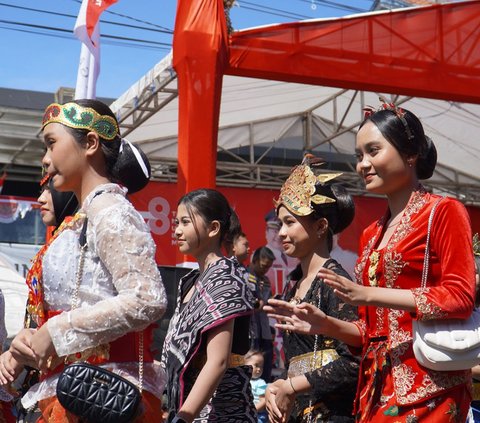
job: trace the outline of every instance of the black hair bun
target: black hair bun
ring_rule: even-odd
[[[416,169],[417,177],[422,180],[429,179],[433,174],[436,166],[437,160],[437,151],[435,146],[432,140],[427,136],[425,136],[427,142],[425,151],[421,154],[419,156],[417,160]]]
[[[334,234],[340,233],[351,224],[354,218],[355,214],[355,205],[352,197],[342,185],[338,184],[332,184],[330,188],[334,197],[336,201],[336,212],[337,218],[334,227],[331,228]]]
[[[149,181],[151,176],[151,167],[148,159],[144,152],[137,146],[135,146],[147,171],[148,177],[145,173],[129,143],[122,140],[123,148],[115,165],[115,174],[120,182],[128,189],[129,195],[139,191],[145,187]]]

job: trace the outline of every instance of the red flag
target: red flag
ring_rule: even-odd
[[[83,43],[81,52],[76,85],[75,98],[96,98],[96,83],[100,69],[100,43],[99,18],[101,13],[110,6],[118,1],[116,0],[83,0],[81,6],[74,29],[75,36]]]
[[[1,194],[3,187],[3,185],[6,179],[7,175],[8,174],[4,171],[2,175],[0,177],[0,194]]]
[[[79,14],[75,25],[74,32],[77,37],[87,45],[85,38],[87,38],[95,44],[92,38],[93,33],[102,12],[110,6],[117,2],[119,0],[83,0]]]

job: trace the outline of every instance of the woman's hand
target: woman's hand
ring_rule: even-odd
[[[269,417],[269,421],[273,423],[282,423],[282,413],[278,407],[276,403],[276,394],[278,390],[278,386],[284,381],[280,379],[272,383],[267,386],[265,394],[266,408]]]
[[[282,415],[282,422],[287,422],[291,412],[294,405],[296,395],[290,383],[289,379],[283,380],[277,386],[277,390],[275,396],[275,401],[278,409]]]
[[[316,276],[323,279],[327,285],[334,289],[334,293],[344,302],[356,306],[367,305],[369,304],[368,297],[369,288],[358,284],[344,277],[337,274],[331,270],[325,268],[321,268]]]
[[[0,386],[6,386],[13,382],[18,376],[25,366],[16,361],[9,350],[0,355]]]
[[[36,358],[34,353],[31,347],[31,340],[36,331],[35,329],[22,329],[15,337],[12,342],[9,351],[14,359],[19,363],[23,365],[27,365],[31,367],[36,367]]]
[[[35,356],[36,364],[38,369],[44,371],[48,370],[51,366],[52,360],[57,358],[54,346],[49,332],[47,328],[47,324],[45,324],[31,337],[31,348]]]
[[[275,318],[279,322],[275,326],[280,329],[310,335],[325,333],[328,323],[328,316],[322,311],[313,305],[308,303],[303,303],[296,305],[282,300],[268,299],[268,305],[264,306],[264,311],[271,317]]]

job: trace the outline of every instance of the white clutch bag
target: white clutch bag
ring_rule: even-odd
[[[433,370],[442,371],[465,370],[471,368],[480,362],[480,312],[476,308],[469,319],[463,320],[452,320],[413,321],[413,348],[416,359],[423,366]]]
[[[420,365],[433,370],[442,371],[467,370],[480,363],[480,311],[475,309],[468,319],[457,319],[420,321],[412,320],[413,348],[415,356]],[[428,274],[429,262],[429,245],[431,226],[435,210],[440,201],[439,199],[432,209],[429,219],[424,264],[422,275],[422,288],[425,288]]]

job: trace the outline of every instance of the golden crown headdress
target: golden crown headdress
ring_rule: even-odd
[[[478,233],[476,233],[473,237],[473,252],[475,256],[480,256],[480,238]]]
[[[279,205],[283,205],[292,213],[299,216],[306,216],[312,214],[314,211],[312,204],[323,204],[334,203],[336,200],[324,195],[315,194],[317,182],[323,185],[328,182],[341,175],[343,173],[328,173],[315,175],[311,167],[314,166],[319,166],[324,163],[310,154],[307,154],[300,165],[294,167],[290,175],[282,186],[279,197],[275,202],[275,206],[278,210]]]
[[[78,129],[85,129],[95,132],[103,138],[110,141],[116,138],[119,134],[119,128],[116,119],[108,115],[101,115],[92,108],[84,107],[73,102],[64,104],[52,103],[46,109],[43,117],[42,126],[42,130],[48,124],[54,122],[60,123],[71,128]]]

